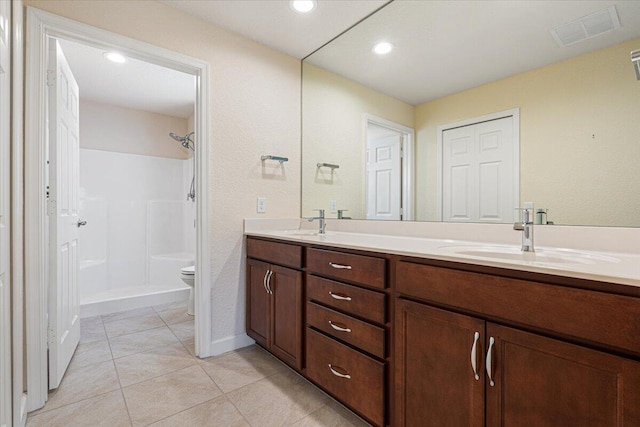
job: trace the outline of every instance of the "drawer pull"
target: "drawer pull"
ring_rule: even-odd
[[[477,370],[477,344],[480,336],[479,332],[475,332],[473,345],[471,351],[471,363],[474,374],[474,376],[475,380],[479,380],[479,376]]]
[[[268,268],[265,272],[265,274],[263,280],[263,285],[266,293],[269,293],[266,282],[267,282],[267,276],[269,275],[270,271]]]
[[[349,296],[345,296],[331,292],[330,290],[329,292],[328,292],[331,297],[337,300],[341,300],[350,301],[353,299]]]
[[[348,374],[343,374],[337,371],[332,365],[333,364],[328,364],[328,366],[330,370],[334,375],[342,378],[351,379],[351,376]],[[339,368],[340,370],[344,370],[345,369]]]
[[[489,346],[487,353],[486,360],[486,370],[488,377],[490,381],[490,386],[494,386],[495,384],[492,377],[492,348],[496,340],[492,337],[490,337]]]
[[[347,327],[337,323],[335,323],[330,320],[328,322],[331,327],[335,330],[337,331],[350,333],[351,331],[351,329]]]
[[[338,264],[331,262],[327,263],[333,268],[338,269],[343,269],[350,270],[353,268],[349,265],[344,265]]]
[[[271,279],[274,272],[271,270],[269,270],[267,280],[266,278],[266,283],[268,291],[269,294],[273,294],[273,292],[271,288]]]

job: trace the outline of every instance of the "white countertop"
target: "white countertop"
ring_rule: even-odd
[[[245,234],[249,235],[324,246],[369,251],[472,264],[585,279],[640,287],[640,253],[609,252],[541,246],[536,246],[536,253],[522,253],[518,244],[510,244],[472,241],[460,239],[447,239],[423,237],[398,236],[386,234],[338,231],[329,231],[324,235],[315,234],[316,229],[298,229],[293,221],[276,220],[270,224],[274,227],[269,230],[267,223],[257,227],[245,224]]]

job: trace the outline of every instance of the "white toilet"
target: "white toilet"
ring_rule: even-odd
[[[195,265],[191,266],[183,267],[181,270],[181,278],[184,283],[191,287],[188,308],[187,315],[194,315],[194,296],[195,274]]]

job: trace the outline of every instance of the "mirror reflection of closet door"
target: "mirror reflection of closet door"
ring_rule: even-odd
[[[514,158],[513,117],[507,117],[447,130],[443,132],[443,162],[442,191],[443,221],[466,222],[494,222],[499,223],[512,222],[514,209],[518,203],[514,198],[514,187],[518,184],[513,181],[514,171]]]

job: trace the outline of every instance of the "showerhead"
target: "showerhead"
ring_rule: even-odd
[[[637,79],[640,80],[640,50],[636,50],[636,51],[631,52],[631,58],[632,64],[633,64]]]
[[[182,137],[174,133],[169,133],[169,136],[173,138],[175,140],[181,143],[181,145],[185,148],[190,149],[195,152],[193,145],[193,141],[191,140],[191,136],[195,134],[192,132]]]

